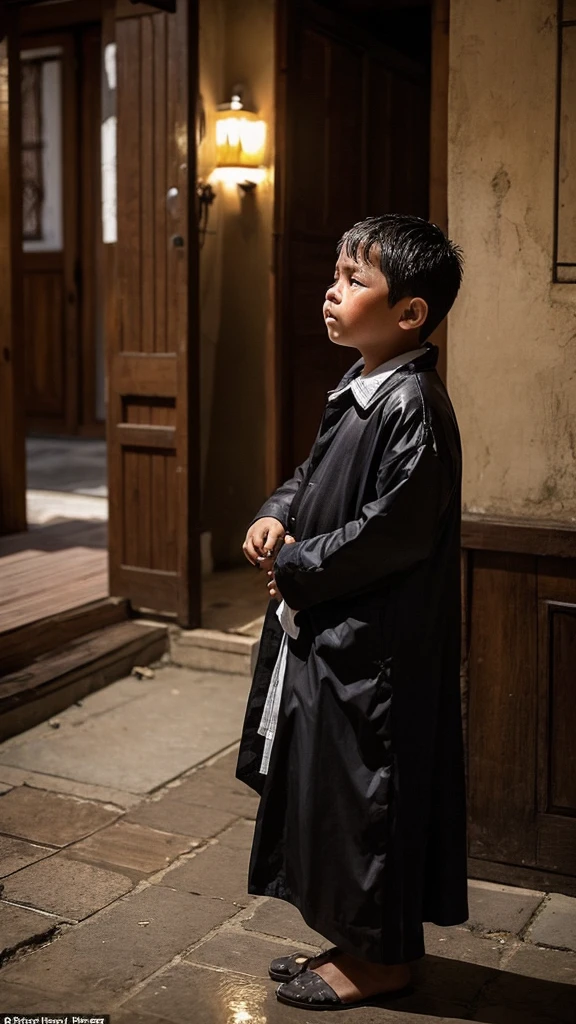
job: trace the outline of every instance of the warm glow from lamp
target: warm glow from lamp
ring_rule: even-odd
[[[266,124],[255,112],[245,109],[239,96],[234,94],[230,103],[224,104],[217,109],[216,121],[217,169],[228,168],[259,169],[264,162],[267,128]]]

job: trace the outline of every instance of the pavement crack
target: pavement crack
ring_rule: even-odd
[[[45,930],[27,938],[17,943],[12,946],[6,947],[0,951],[0,968],[12,960],[19,954],[31,951],[54,940],[60,934],[62,930],[59,924],[54,924]]]
[[[544,896],[540,902],[536,907],[523,927],[518,933],[518,938],[520,941],[524,941],[526,936],[533,925],[550,901],[550,893]]]

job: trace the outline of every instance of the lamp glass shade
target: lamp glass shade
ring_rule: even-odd
[[[266,141],[266,123],[254,113],[245,109],[228,108],[217,112],[216,127],[217,167],[259,167],[264,161]]]

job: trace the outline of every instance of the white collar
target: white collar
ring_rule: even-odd
[[[343,388],[328,393],[328,400],[332,400],[350,388],[358,404],[365,409],[378,389],[396,370],[422,355],[426,350],[423,346],[415,350],[403,353],[381,364],[365,376],[358,376],[354,378]]]

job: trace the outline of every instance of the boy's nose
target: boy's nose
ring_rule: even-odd
[[[332,302],[340,302],[340,297],[339,293],[337,289],[337,282],[335,282],[329,286],[326,292],[326,300]]]

